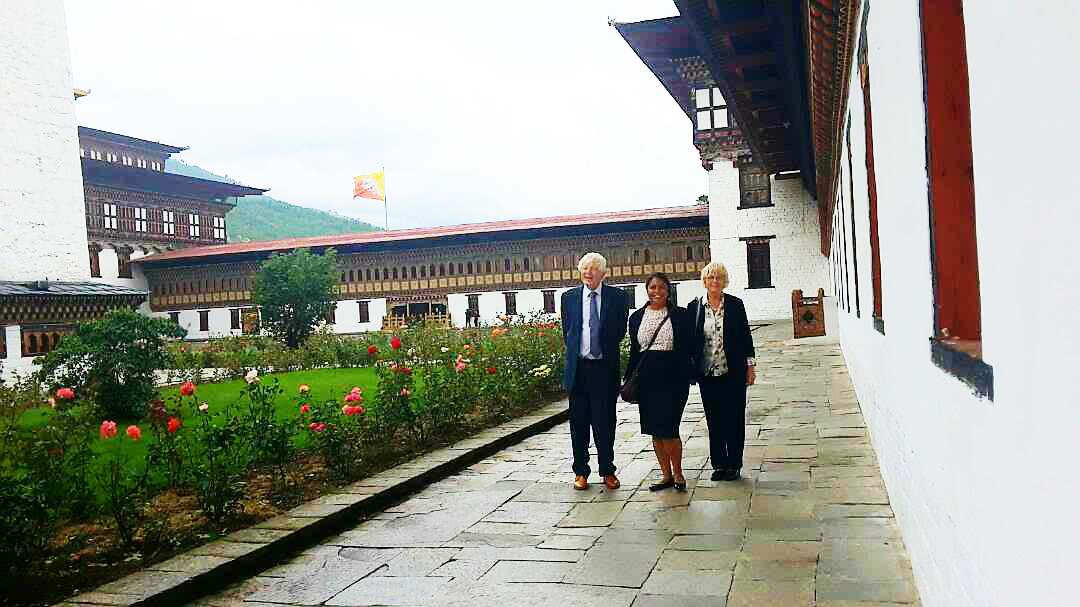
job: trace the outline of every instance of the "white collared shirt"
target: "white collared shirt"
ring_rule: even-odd
[[[580,356],[584,358],[601,358],[601,352],[592,353],[590,350],[590,324],[591,310],[590,293],[593,292],[587,286],[583,285],[582,312],[582,328],[581,337]],[[602,310],[602,292],[603,282],[595,289],[598,315],[599,316]]]

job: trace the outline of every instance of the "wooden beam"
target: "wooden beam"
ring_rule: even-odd
[[[752,80],[732,81],[732,85],[739,92],[751,93],[755,92],[777,90],[782,89],[784,85],[782,80],[773,78],[768,79]]]
[[[726,63],[736,69],[775,64],[777,59],[776,54],[772,52],[766,52],[762,53],[753,53],[737,54],[727,58]]]
[[[730,35],[735,36],[752,33],[759,33],[768,31],[768,24],[763,20],[756,20],[751,20],[728,22],[719,22],[716,24],[718,29]]]

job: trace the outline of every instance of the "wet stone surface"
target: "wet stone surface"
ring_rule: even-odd
[[[586,607],[747,606],[919,604],[910,567],[851,383],[837,344],[790,342],[790,326],[772,325],[755,331],[759,363],[758,384],[749,390],[747,441],[741,481],[712,481],[706,422],[697,388],[692,390],[681,428],[689,493],[647,491],[660,476],[649,438],[639,433],[637,406],[619,403],[615,454],[623,487],[611,493],[594,475],[586,492],[572,489],[570,435],[566,424],[529,438],[425,488],[390,508],[261,574],[199,601],[199,605],[258,607],[262,604],[358,606],[362,605]],[[325,499],[297,512],[306,514],[349,501],[390,480],[390,476],[363,480],[341,497]],[[272,530],[243,535],[241,541],[267,541]],[[206,555],[231,554],[236,544],[220,544]],[[146,587],[122,589],[138,595],[162,580],[145,579]],[[451,456],[450,450],[428,456],[433,462]]]

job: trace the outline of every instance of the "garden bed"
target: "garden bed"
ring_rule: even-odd
[[[159,400],[146,419],[103,419],[92,402],[61,399],[55,411],[32,410],[19,416],[16,431],[0,436],[4,467],[0,469],[0,534],[3,541],[41,539],[39,546],[14,555],[7,544],[4,576],[21,582],[0,586],[0,604],[49,605],[283,512],[341,486],[526,413],[560,395],[561,334],[548,323],[505,327],[484,334],[426,330],[403,331],[388,340],[386,350],[373,349],[366,367],[321,369],[260,376],[252,369],[245,380],[160,389]]]

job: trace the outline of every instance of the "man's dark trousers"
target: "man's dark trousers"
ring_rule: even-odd
[[[569,417],[574,461],[573,474],[588,477],[590,473],[589,458],[590,428],[597,448],[599,475],[604,476],[615,474],[613,443],[616,421],[617,382],[612,382],[610,363],[604,360],[578,358],[573,389],[569,396]]]

